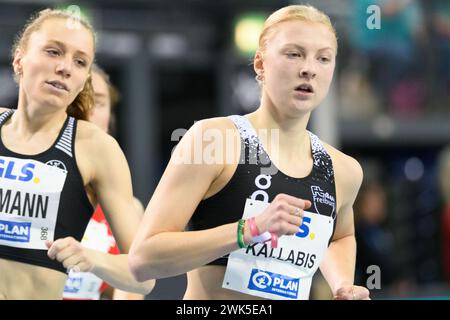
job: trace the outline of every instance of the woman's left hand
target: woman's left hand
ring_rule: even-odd
[[[360,286],[352,285],[348,285],[350,286],[344,286],[340,288],[336,291],[336,293],[333,298],[335,300],[370,300],[370,293],[368,289],[364,287]]]
[[[94,267],[94,262],[89,250],[83,247],[80,242],[71,237],[67,237],[53,241],[46,241],[46,244],[49,249],[47,253],[48,257],[53,260],[55,259],[63,264],[68,271],[72,270],[78,272],[91,272]]]

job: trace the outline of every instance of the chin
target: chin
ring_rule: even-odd
[[[42,105],[44,105],[46,109],[56,111],[63,109],[65,109],[69,106],[60,100],[60,99],[51,98],[49,99],[45,99],[42,101]]]
[[[316,105],[314,105],[312,101],[304,101],[306,102],[299,103],[295,103],[293,107],[292,107],[296,112],[307,113],[308,113],[315,109]]]

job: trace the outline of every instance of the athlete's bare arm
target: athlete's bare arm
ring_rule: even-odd
[[[141,212],[135,212],[139,208],[135,205],[133,195],[130,171],[125,157],[123,153],[115,139],[90,123],[79,121],[79,129],[82,152],[78,157],[89,158],[89,165],[90,185],[94,191],[99,204],[100,204],[107,220],[110,225],[116,240],[122,253],[127,253],[129,249],[140,222]]]
[[[130,266],[135,277],[139,280],[144,280],[150,278],[161,278],[183,273],[207,263],[225,254],[237,249],[236,236],[237,223],[229,224],[212,229],[202,231],[184,232],[185,227],[197,206],[207,193],[212,183],[220,174],[224,167],[224,164],[194,164],[195,140],[210,128],[224,128],[219,119],[198,121],[183,137],[176,148],[162,177],[147,207],[142,224],[133,244],[130,254]],[[200,153],[204,152],[202,147]]]
[[[363,299],[368,298],[369,292],[365,287],[353,286],[355,269],[356,253],[356,243],[354,227],[354,223],[353,204],[355,200],[362,182],[363,174],[361,167],[356,160],[329,146],[326,147],[332,157],[335,174],[335,180],[337,200],[338,204],[336,222],[336,229],[332,240],[320,268],[331,289],[333,294],[336,299]]]
[[[225,118],[216,118],[197,122],[185,135],[173,155],[147,208],[143,222],[136,237],[130,252],[130,268],[137,279],[142,281],[151,278],[161,278],[181,274],[202,266],[220,257],[238,249],[237,238],[237,221],[207,230],[183,232],[199,202],[206,197],[219,191],[226,183],[217,189],[214,182],[221,180],[221,173],[234,166],[221,163],[205,164],[183,164],[177,163],[183,156],[182,152],[195,150],[196,139],[210,129],[220,130],[222,137],[226,137],[226,129],[234,130],[235,134],[239,135],[232,122]],[[280,194],[274,200],[265,211],[255,218],[256,223],[261,233],[269,230],[279,236],[286,234],[293,234],[297,232],[303,217],[291,215],[296,207],[303,209],[310,203],[298,198]],[[251,237],[247,224],[244,231],[244,240],[249,244]],[[234,168],[237,166],[240,148],[232,150],[235,161]],[[227,156],[226,146],[222,145],[223,150],[222,154]],[[208,149],[208,144],[204,143],[202,152]]]
[[[135,280],[128,269],[128,251],[139,224],[142,213],[136,204],[132,194],[131,177],[126,159],[114,138],[108,135],[91,123],[79,121],[76,146],[77,162],[84,180],[91,186],[96,198],[101,206],[109,223],[122,254],[114,255],[85,248],[77,241],[70,237],[58,239],[53,243],[49,243],[48,257],[61,261],[65,267],[77,267],[80,271],[93,273],[113,286],[125,290],[143,294],[149,293],[154,285],[154,280],[150,280],[144,283],[140,283]]]

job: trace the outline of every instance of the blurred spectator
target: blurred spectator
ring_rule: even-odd
[[[423,30],[422,11],[417,0],[353,0],[353,24],[351,30],[350,41],[358,57],[352,61],[356,64],[353,69],[368,75],[381,102],[383,108],[398,114],[411,116],[419,114],[423,109],[425,94],[423,82],[417,76],[423,66],[417,58],[418,54],[418,43],[422,40]],[[376,5],[380,10],[380,29],[369,29],[367,23],[370,16],[367,10],[370,5]]]
[[[438,87],[438,94],[444,98],[440,103],[442,107],[439,109],[448,112],[448,107],[450,103],[450,59],[449,61],[450,53],[450,1],[432,0],[431,21],[431,37],[434,49],[436,68]]]
[[[356,201],[355,206],[355,227],[357,243],[357,256],[356,273],[358,282],[365,282],[367,268],[372,265],[378,266],[381,271],[381,282],[382,288],[392,283],[396,276],[392,260],[394,254],[393,239],[392,235],[385,227],[387,208],[387,199],[386,192],[378,182],[370,182],[369,184],[363,185]]]
[[[450,145],[440,152],[438,163],[438,171],[440,188],[442,195],[443,203],[442,220],[442,260],[444,277],[450,285]]]

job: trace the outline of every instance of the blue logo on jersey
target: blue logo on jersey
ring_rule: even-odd
[[[311,223],[311,219],[312,218],[304,216],[306,217],[303,217],[303,221],[299,228],[299,232],[298,232],[294,235],[300,238],[306,238],[309,234],[310,233],[309,224]]]
[[[64,288],[64,292],[67,293],[77,293],[80,291],[82,284],[82,282],[83,280],[81,276],[69,275],[69,276],[66,281],[65,287]]]
[[[248,286],[248,289],[264,292],[293,299],[296,299],[298,295],[299,285],[299,278],[292,278],[279,274],[257,269],[252,269],[252,270]]]
[[[26,182],[33,180],[33,169],[35,168],[35,164],[31,163],[27,163],[20,168],[19,168],[17,163],[15,161],[11,160],[0,159],[0,178],[11,180],[16,180]]]
[[[31,228],[31,223],[25,222],[15,222],[0,220],[0,240],[4,240],[16,242],[29,242],[30,238]]]

